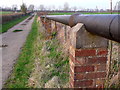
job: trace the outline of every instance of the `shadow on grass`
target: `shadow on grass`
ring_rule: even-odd
[[[24,30],[15,30],[12,32],[19,32]]]

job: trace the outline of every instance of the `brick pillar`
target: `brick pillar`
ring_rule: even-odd
[[[108,40],[104,38],[91,34],[90,33],[86,31],[83,24],[80,23],[78,24],[72,28],[70,35],[70,39],[71,43],[69,51],[70,56],[70,85],[69,83],[70,88],[88,88],[99,87],[103,86],[106,75],[106,71],[107,57],[108,50],[107,48],[108,44]]]

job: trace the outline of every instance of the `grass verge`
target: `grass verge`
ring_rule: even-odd
[[[95,13],[81,13],[84,14],[112,14],[109,12],[97,12]],[[113,12],[113,14],[119,14],[119,12]]]
[[[59,83],[61,88],[64,88],[66,83],[68,82],[69,78],[69,60],[67,55],[63,52],[63,48],[60,44],[60,42],[56,39],[55,38],[50,41],[46,42],[46,48],[49,52],[49,54],[47,55],[50,60],[50,63],[51,61],[53,66],[50,68],[48,69],[52,72],[49,72],[49,76],[50,76],[47,80],[47,82],[50,78],[51,76],[51,78],[55,76],[58,76],[59,78],[59,82],[61,83]]]
[[[6,31],[15,25],[19,23],[28,17],[29,16],[23,16],[23,17],[16,19],[12,21],[10,21],[4,24],[2,24],[2,28],[0,28],[0,33],[8,32]]]
[[[15,12],[5,11],[0,11],[0,15],[3,14],[1,15],[10,14],[11,14]]]
[[[19,32],[24,30],[15,30],[12,32]]]
[[[35,51],[34,49],[35,53],[34,51],[35,61],[34,68],[30,76],[29,81],[29,86],[33,88],[60,88],[58,87],[63,88],[68,88],[69,84],[68,86],[69,76],[69,63],[68,56],[63,52],[63,48],[64,49],[60,43],[56,38],[56,33],[54,32],[50,35],[54,38],[50,39],[48,39],[46,40],[47,33],[45,33],[46,31],[40,23],[40,29],[39,34],[37,38],[35,45],[34,43]],[[53,78],[56,77],[58,78],[57,82],[56,80],[54,81]],[[53,81],[53,82],[49,83],[52,79]]]
[[[32,55],[34,50],[33,48],[35,41],[37,37],[38,32],[37,34],[38,28],[36,20],[37,18],[36,16],[35,19],[32,25],[32,28],[28,36],[25,44],[21,51],[20,56],[19,56],[17,61],[13,70],[13,72],[7,82],[5,86],[5,88],[26,88],[28,87],[27,83],[28,85],[28,79],[33,67],[35,66],[33,66],[34,62],[34,56]]]
[[[75,13],[73,13],[49,13],[49,15],[71,15]]]
[[[71,15],[76,13],[49,13],[49,15]],[[84,13],[80,12],[80,14],[112,14],[108,12],[104,12],[92,13],[86,13],[82,12]],[[119,12],[113,12],[113,14],[120,14]]]

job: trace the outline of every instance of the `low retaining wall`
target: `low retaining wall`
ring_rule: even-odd
[[[42,18],[40,19],[42,22],[44,27],[46,28],[47,38],[50,38],[53,32],[57,32],[57,37],[61,43],[64,47],[67,54],[68,52],[69,56],[70,68],[70,72],[69,87],[72,88],[97,88],[95,87],[100,88],[104,87],[104,83],[106,78],[107,72],[108,54],[108,44],[109,40],[102,37],[97,36],[90,33],[86,31],[86,30],[83,24],[82,23],[78,23],[76,26],[72,27],[72,28],[66,25],[62,24],[61,23],[46,19],[47,18]]]

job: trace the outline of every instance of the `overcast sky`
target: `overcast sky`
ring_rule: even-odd
[[[28,7],[31,3],[32,4],[36,6],[34,7],[37,8],[42,4],[47,7],[50,6],[52,7],[53,5],[57,8],[63,7],[64,3],[67,2],[68,2],[68,3],[70,7],[75,6],[79,8],[83,8],[88,9],[86,8],[95,9],[96,7],[96,6],[100,9],[109,9],[110,7],[110,0],[23,0],[24,4],[25,2]],[[14,4],[17,4],[18,8],[19,8],[22,3],[22,0],[0,0],[0,6],[3,7],[10,7]],[[115,5],[117,1],[120,1],[120,0],[113,0],[113,7]]]

